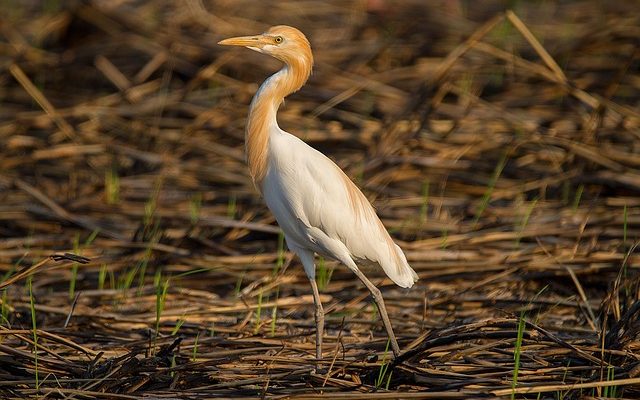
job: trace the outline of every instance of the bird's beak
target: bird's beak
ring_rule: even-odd
[[[219,45],[238,46],[242,46],[252,48],[256,48],[258,49],[268,44],[269,44],[264,35],[256,35],[252,36],[248,36],[234,37],[225,39],[218,42]]]

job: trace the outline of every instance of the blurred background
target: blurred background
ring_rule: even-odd
[[[4,280],[54,253],[70,252],[90,258],[89,264],[52,262],[0,291],[5,329],[48,329],[109,357],[124,356],[149,338],[178,364],[212,359],[221,346],[245,349],[245,337],[262,346],[252,354],[266,354],[286,342],[286,356],[313,353],[312,305],[308,284],[297,259],[287,252],[278,227],[248,177],[243,154],[244,125],[249,103],[262,80],[281,67],[278,61],[245,49],[224,48],[215,44],[225,37],[261,33],[271,25],[286,24],[300,28],[312,42],[316,63],[308,84],[286,100],[279,113],[279,125],[334,159],[366,194],[422,279],[411,292],[401,291],[373,270],[372,275],[384,291],[396,331],[418,364],[434,354],[419,351],[426,337],[448,327],[477,332],[479,321],[528,315],[563,340],[598,347],[603,341],[619,350],[638,348],[638,256],[634,253],[640,232],[640,3],[587,1],[275,1],[25,1],[1,0],[0,25],[0,273]],[[328,347],[343,342],[356,360],[366,356],[367,345],[384,352],[386,340],[371,302],[350,273],[329,260],[319,260],[319,281],[329,316]],[[101,386],[104,391],[137,393],[169,385],[133,374],[125,386]],[[391,387],[422,384],[438,389],[449,383],[399,372]],[[602,374],[602,365],[583,359],[573,363],[592,366],[568,375],[577,382]],[[633,360],[611,356],[615,377],[632,377]],[[3,372],[32,379],[32,359],[24,358]],[[229,372],[219,366],[215,374],[202,366],[198,382],[220,383]],[[504,378],[512,377],[513,356],[499,351],[488,358],[505,365]],[[68,348],[50,342],[51,350],[78,363],[89,362]],[[566,353],[550,353],[542,357],[549,365],[566,367]],[[23,337],[9,336],[11,345],[29,352],[33,345]],[[451,369],[461,358],[431,359],[436,368]],[[208,356],[196,357],[200,335],[210,337],[199,345]],[[458,372],[476,376],[484,364],[476,368]],[[246,362],[240,349],[233,366]],[[550,373],[543,378],[555,383],[561,377]],[[99,344],[79,331],[102,337]],[[76,373],[57,366],[59,375]],[[513,349],[513,340],[497,345]],[[170,347],[180,335],[183,344]],[[177,386],[194,387],[188,380]]]

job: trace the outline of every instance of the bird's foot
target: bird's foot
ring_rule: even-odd
[[[311,370],[311,374],[314,375],[326,375],[329,371],[326,366],[322,365],[322,361],[320,359],[318,362],[317,360],[315,367]]]

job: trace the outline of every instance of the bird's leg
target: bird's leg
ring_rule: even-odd
[[[324,312],[319,293],[318,289],[317,284],[314,278],[309,278],[312,288],[315,310],[315,314],[314,312],[316,327],[316,356],[317,360],[322,360],[322,348],[324,325]]]
[[[382,295],[379,289],[357,268],[350,268],[369,290],[376,304],[391,343],[392,350],[396,359],[400,354],[400,349],[397,341],[390,321],[388,316]]]
[[[324,326],[324,313],[316,281],[315,280],[315,273],[314,252],[299,247],[292,243],[287,242],[290,249],[291,249],[300,257],[306,273],[311,285],[315,309],[314,314],[316,326],[316,358],[318,362],[322,359],[322,346]]]

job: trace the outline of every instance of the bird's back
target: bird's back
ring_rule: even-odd
[[[262,189],[267,204],[274,214],[284,232],[288,242],[332,258],[336,258],[335,250],[344,246],[353,260],[377,263],[392,280],[401,287],[411,287],[418,277],[409,265],[403,252],[393,241],[384,227],[371,204],[357,187],[334,162],[293,135],[281,131],[270,134],[269,151],[269,170],[264,180]]]

